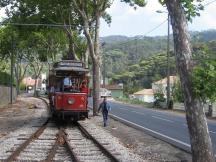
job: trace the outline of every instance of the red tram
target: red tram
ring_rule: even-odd
[[[54,116],[62,119],[66,119],[79,120],[82,118],[88,118],[88,92],[89,94],[88,83],[89,79],[88,76],[89,70],[85,68],[84,64],[80,61],[70,60],[62,60],[62,61],[55,63],[50,71],[49,76],[49,95],[50,105],[52,116]]]

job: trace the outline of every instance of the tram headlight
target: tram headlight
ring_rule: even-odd
[[[73,104],[75,103],[75,99],[73,98],[69,98],[68,100],[68,104],[72,105]]]

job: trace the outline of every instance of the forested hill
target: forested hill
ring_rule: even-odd
[[[141,59],[148,57],[156,53],[166,51],[167,45],[167,36],[159,36],[153,37],[139,36],[131,37],[116,35],[117,36],[112,36],[102,37],[100,41],[105,42],[104,49],[104,50],[108,52],[112,55],[114,49],[115,51],[119,49],[119,52],[122,52],[127,55],[128,59],[132,63],[136,62]],[[193,42],[197,43],[198,42],[205,42],[209,41],[216,40],[216,30],[206,30],[208,31],[198,32],[190,32],[192,41]],[[171,44],[170,46],[172,51],[173,47],[172,39],[171,42],[170,40]],[[122,54],[118,53],[118,56]]]
[[[216,40],[216,29],[211,29],[213,30],[209,30],[200,32],[192,32],[190,33],[193,41],[204,42]]]
[[[138,42],[146,40],[147,41],[151,40],[155,40],[156,42],[154,43],[157,43],[157,41],[163,41],[167,39],[167,36],[157,36],[153,37],[141,36],[130,37],[119,35],[110,35],[112,36],[101,37],[101,41],[106,43],[107,44],[114,44],[118,43],[120,45],[125,46],[125,44],[130,44],[137,40]],[[192,41],[203,42],[209,41],[216,40],[216,29],[210,29],[212,30],[208,30],[200,32],[194,31],[190,32],[190,33],[192,40]]]
[[[148,37],[144,36],[129,37],[123,36],[116,36],[101,37],[101,42],[106,42],[103,46],[103,57],[106,63],[106,76],[110,78],[115,82],[124,82],[127,86],[130,82],[130,87],[136,87],[138,88],[129,90],[129,94],[130,93],[136,90],[144,87],[149,89],[151,86],[151,82],[162,78],[166,76],[166,63],[167,41],[167,36]],[[216,30],[207,30],[209,31],[197,32],[190,32],[192,42],[196,48],[201,45],[205,45],[215,50],[216,48]],[[171,75],[175,75],[176,70],[173,65],[175,65],[173,52],[172,53],[173,60],[172,65],[173,69],[171,69],[172,73]],[[170,46],[171,52],[173,50],[173,42],[171,37]],[[128,80],[129,77],[132,81],[132,83]],[[156,67],[159,70],[155,70]]]

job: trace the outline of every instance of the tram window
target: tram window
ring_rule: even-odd
[[[71,86],[72,84],[71,85],[71,80],[68,76],[67,78],[64,78],[64,86]]]
[[[66,77],[66,79],[65,77],[63,81],[64,87],[64,92],[70,92],[75,93],[80,92],[78,86],[79,88],[78,84],[77,79],[73,78]]]

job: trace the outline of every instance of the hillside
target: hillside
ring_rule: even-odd
[[[103,47],[103,51],[104,59],[106,63],[106,76],[110,78],[115,82],[130,82],[130,87],[144,87],[149,88],[152,81],[162,78],[166,76],[167,36],[158,36],[154,37],[138,36],[134,37],[118,36],[101,37],[101,41],[106,43]],[[207,30],[209,31],[195,32],[190,32],[192,40],[192,43],[198,52],[200,49],[198,48],[204,48],[203,45],[207,47],[210,51],[212,56],[211,58],[216,58],[216,30]],[[172,70],[171,68],[172,75],[176,75],[175,61],[173,51],[173,42],[171,37],[170,46],[170,50],[172,54],[172,60],[171,64]],[[132,81],[128,80],[130,77]],[[142,63],[145,62],[145,65]]]
[[[147,58],[154,55],[158,53],[166,53],[167,45],[167,36],[158,36],[154,37],[138,36],[132,37],[122,36],[116,35],[118,36],[114,36],[102,37],[100,41],[105,42],[105,46],[104,44],[103,49],[104,54],[108,60],[112,59],[113,63],[118,62],[121,60],[123,62],[127,62],[126,68],[129,64],[132,64],[137,63],[143,59]],[[211,41],[216,40],[216,30],[206,30],[208,31],[196,32],[190,32],[192,41],[194,43],[203,43]],[[173,42],[171,37],[170,46],[170,50],[173,51]],[[114,73],[119,72],[121,73],[121,69],[120,67],[119,71],[114,71]]]

